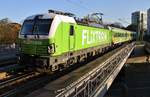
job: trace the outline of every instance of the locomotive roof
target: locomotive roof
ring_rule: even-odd
[[[47,13],[45,14],[38,14],[27,17],[25,20],[33,20],[37,17],[40,19],[54,19],[56,16],[57,21],[56,19],[56,22],[60,21],[59,22],[61,21],[71,23],[76,23],[82,25],[90,26],[95,27],[104,28],[104,26],[103,25],[94,23],[95,24],[84,22],[82,19],[80,20],[70,16],[57,14],[53,13]],[[109,27],[113,30],[118,31],[125,31],[134,32],[132,31],[127,30],[114,27]]]
[[[27,17],[25,20],[34,20],[37,16],[39,20],[40,19],[54,19],[56,16],[58,20],[58,17],[61,21],[66,22],[72,23],[76,23],[75,19],[73,17],[62,15],[60,15],[52,13],[48,13],[44,14],[38,14]]]
[[[33,15],[26,18],[25,20],[32,20],[36,18],[37,17],[40,19],[51,19],[52,17],[48,14],[35,14],[37,15]]]

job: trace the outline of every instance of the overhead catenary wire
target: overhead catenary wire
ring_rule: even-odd
[[[86,12],[89,11],[90,11],[89,15],[91,12],[91,14],[95,12],[95,11],[95,9],[91,9],[91,6],[90,8],[86,6],[85,5],[83,1],[79,0],[77,1],[79,2],[75,2],[71,0],[64,0],[67,2],[73,5],[74,6],[78,7],[79,8]],[[103,12],[100,11],[96,11],[96,12],[101,13]]]
[[[81,8],[86,11],[88,10],[92,10],[87,7],[82,5],[80,5],[84,3],[80,0],[78,1],[81,3],[74,2],[70,0],[64,0],[67,2],[77,7]]]
[[[80,0],[76,1],[68,0],[64,0],[67,2],[72,5],[78,7],[76,8],[80,8],[80,10],[82,10],[86,12],[89,11],[87,12],[91,12],[88,14],[92,14],[96,12],[97,13],[101,13],[104,15],[106,15],[106,13],[103,13],[101,12],[103,11],[94,11],[96,10],[92,8],[91,10],[91,7],[87,7],[84,3],[84,1]],[[113,23],[116,22],[116,21],[111,19],[112,24]],[[114,16],[111,16],[109,13],[109,17],[112,17]],[[122,20],[117,19],[120,21]],[[124,23],[126,22],[121,21]],[[104,20],[107,21],[107,20],[108,19]],[[125,23],[128,24],[130,23]],[[108,15],[108,14],[107,13],[107,15]],[[110,20],[109,21],[110,23]],[[113,22],[112,23],[112,21],[113,21]]]

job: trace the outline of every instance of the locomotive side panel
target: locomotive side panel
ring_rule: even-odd
[[[97,28],[84,26],[80,25],[76,25],[75,28],[75,40],[76,38],[75,44],[76,42],[75,50],[85,49],[87,48],[94,47],[102,45],[106,45],[111,44],[111,31],[107,30],[108,29]]]

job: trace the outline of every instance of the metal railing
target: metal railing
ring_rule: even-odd
[[[17,52],[18,50],[18,44],[17,46],[14,42],[14,44],[0,44],[0,54],[12,54]]]
[[[145,49],[150,55],[150,42],[145,42]]]
[[[104,91],[106,92],[117,75],[123,66],[125,62],[129,56],[136,44],[132,43],[123,48],[119,51],[113,55],[100,65],[86,74],[82,77],[77,80],[77,81],[62,89],[59,89],[59,91],[56,90],[55,93],[56,91],[55,97],[97,97],[98,94],[100,97],[102,97],[104,95]],[[98,93],[99,91],[99,94]]]

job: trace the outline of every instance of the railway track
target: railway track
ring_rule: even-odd
[[[16,75],[21,71],[23,71],[24,67],[20,65],[16,64],[10,64],[12,65],[8,64],[3,65],[5,66],[0,66],[0,82],[4,81],[2,80],[8,80],[6,79],[11,78],[15,75]]]
[[[67,97],[72,97],[76,96],[78,97],[82,96],[87,97],[91,97],[91,96],[87,96],[90,92],[92,96],[93,95],[94,95],[94,89],[98,88],[99,87],[98,84],[100,84],[101,89],[97,89],[100,90],[104,88],[103,94],[105,90],[105,85],[108,86],[109,87],[111,83],[111,82],[116,74],[114,74],[117,69],[118,72],[121,65],[120,66],[120,61],[124,61],[127,60],[122,57],[126,57],[123,55],[128,55],[129,57],[129,53],[127,52],[127,48],[129,52],[129,48],[128,47],[133,47],[130,45],[131,46],[126,46],[126,47],[122,46],[100,57],[95,60],[90,62],[83,66],[77,69],[76,69],[69,73],[49,83],[45,86],[43,88],[39,89],[36,91],[25,97],[28,97]],[[116,69],[113,73],[112,71],[115,69]],[[86,93],[87,93],[87,95],[83,94]],[[118,62],[115,60],[119,60]],[[107,85],[106,84],[105,82],[107,82]],[[112,76],[109,75],[112,74]],[[109,78],[107,77],[110,76]],[[108,79],[107,81],[105,80]],[[123,64],[122,62],[121,64]],[[99,68],[99,72],[98,70]],[[98,73],[98,77],[97,75]],[[112,60],[114,61],[111,61]],[[119,68],[118,67],[119,65]]]
[[[52,81],[57,79],[62,76],[67,74],[72,71],[84,64],[86,64],[91,61],[92,61],[97,58],[97,57],[91,60],[87,60],[86,62],[79,64],[78,64],[73,67],[68,68],[70,69],[65,70],[62,72],[57,72],[51,75],[49,75],[39,74],[39,73],[35,76],[34,72],[32,75],[32,72],[28,74],[22,75],[19,76],[15,78],[10,78],[12,79],[3,82],[1,83],[0,81],[0,97],[22,97],[40,88],[41,88]],[[117,50],[116,48],[115,52]]]
[[[2,89],[8,86],[14,85],[15,84],[29,79],[30,78],[35,77],[33,76],[37,76],[40,74],[38,73],[30,72],[32,73],[22,74],[17,76],[13,78],[11,78],[7,80],[0,83],[0,89]]]
[[[44,86],[50,82],[57,79],[58,78],[68,73],[77,68],[79,67],[77,66],[75,66],[63,71],[64,72],[59,72],[59,71],[51,75],[46,75],[38,73],[37,72],[36,77],[32,72],[28,74],[22,75],[15,78],[13,78],[9,80],[5,81],[1,83],[0,84],[0,97],[22,97]],[[10,87],[11,85],[11,89]]]
[[[44,86],[50,82],[57,79],[58,78],[64,75],[70,71],[65,71],[63,72],[59,72],[52,75],[47,75],[41,74],[39,73],[35,75],[37,76],[30,75],[30,76],[29,78],[28,74],[9,80],[11,81],[4,82],[4,85],[3,83],[0,83],[0,87],[1,85],[0,90],[0,97],[22,97],[34,91],[35,90],[40,88]],[[10,85],[14,85],[14,86],[10,88]],[[27,78],[23,77],[26,76],[27,76]],[[2,87],[1,84],[3,85]],[[2,88],[5,87],[7,88]],[[7,84],[8,82],[8,86]],[[17,84],[19,85],[16,85]]]
[[[28,80],[33,78],[36,77],[40,76],[40,73],[34,72],[28,72],[30,73],[21,74],[12,78],[10,78],[2,82],[0,82],[0,97],[10,97],[8,96],[14,93],[15,86],[16,88],[19,84],[20,85],[25,82],[28,81]]]
[[[23,96],[29,93],[28,92],[30,93],[31,90],[32,92],[35,88],[36,87],[39,85],[42,85],[40,84],[46,82],[48,78],[46,76],[44,77],[44,76],[35,80],[29,81],[28,82],[24,84],[19,86],[19,87],[12,89],[0,95],[0,97],[22,97],[23,94]]]

